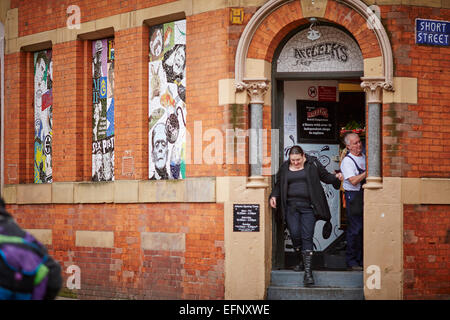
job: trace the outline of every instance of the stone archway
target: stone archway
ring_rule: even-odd
[[[268,89],[270,82],[267,78],[246,78],[247,57],[253,55],[270,62],[273,55],[274,50],[287,32],[298,26],[302,19],[313,17],[323,18],[346,27],[353,34],[360,45],[364,55],[368,57],[381,55],[381,69],[379,74],[370,74],[366,71],[361,84],[366,93],[368,105],[369,158],[367,183],[365,188],[381,189],[381,185],[380,116],[383,89],[389,91],[393,91],[393,59],[391,45],[385,29],[378,18],[367,5],[357,0],[317,0],[313,3],[309,0],[270,0],[255,13],[244,30],[238,44],[235,61],[235,80],[236,92],[246,90],[250,98],[252,124],[252,129],[262,129],[262,108],[264,96]],[[250,156],[258,161],[252,165],[249,187],[266,187],[261,174],[261,139],[254,137],[250,144]],[[268,28],[271,20],[277,17],[284,17],[284,25],[277,28]],[[372,47],[376,41],[376,48]]]
[[[251,79],[245,79],[246,63],[246,59],[250,44],[257,30],[263,21],[271,14],[284,5],[293,2],[310,2],[310,0],[301,1],[299,0],[270,0],[255,13],[244,30],[240,38],[237,49],[235,63],[235,81],[237,89],[240,90],[245,87],[245,82]],[[393,86],[393,59],[391,46],[386,31],[377,17],[372,12],[370,8],[359,0],[329,0],[331,2],[342,3],[359,14],[372,28],[372,30],[378,40],[378,44],[381,50],[383,61],[383,73],[384,79],[383,88],[389,91]],[[326,8],[328,0],[324,1],[317,1],[317,7],[308,8],[310,13],[317,12],[325,5]],[[303,15],[302,18],[314,17],[312,15]],[[339,24],[339,21],[333,21]]]
[[[379,190],[383,187],[381,173],[381,133],[380,122],[383,91],[394,91],[393,82],[393,58],[391,45],[386,31],[378,18],[361,0],[269,0],[254,14],[245,28],[238,44],[235,60],[235,82],[236,92],[246,91],[249,97],[252,129],[263,129],[263,112],[264,98],[270,86],[270,76],[256,77],[247,69],[249,59],[263,61],[263,65],[271,65],[275,50],[287,34],[292,30],[307,22],[307,18],[313,17],[320,18],[344,27],[354,36],[362,51],[364,60],[364,75],[361,79],[361,86],[366,93],[366,99],[368,107],[367,135],[368,147],[368,177],[365,189]],[[250,137],[249,154],[252,159],[257,159],[256,163],[251,165],[251,174],[247,188],[268,188],[267,184],[262,176],[261,164],[262,152],[262,139],[256,136]],[[396,251],[391,254],[401,256],[401,248],[396,246]],[[372,238],[365,236],[364,242],[371,245]],[[398,280],[388,279],[393,283]]]

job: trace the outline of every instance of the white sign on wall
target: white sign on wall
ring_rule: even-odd
[[[319,39],[312,41],[307,38],[309,29],[305,29],[292,37],[283,48],[277,62],[277,72],[325,72],[348,71],[363,71],[363,59],[361,51],[355,40],[347,34],[339,29],[327,26],[316,26],[321,35]]]

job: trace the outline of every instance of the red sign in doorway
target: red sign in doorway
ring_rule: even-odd
[[[336,87],[326,86],[319,86],[318,89],[318,101],[325,101],[336,102]]]

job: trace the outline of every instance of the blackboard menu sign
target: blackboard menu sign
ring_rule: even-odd
[[[335,143],[338,138],[338,134],[336,118],[337,103],[333,102],[313,101],[301,100],[297,100],[297,129],[298,141],[304,143]]]
[[[260,226],[260,209],[259,204],[233,204],[233,232],[259,232]]]

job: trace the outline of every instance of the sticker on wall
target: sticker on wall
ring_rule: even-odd
[[[92,50],[93,58],[93,120],[92,165],[92,181],[114,181],[114,39],[103,39],[94,41]]]
[[[149,179],[153,180],[168,179],[185,179],[186,116],[186,41],[186,20],[181,20],[160,25],[152,26],[150,30],[149,49],[149,116],[148,120],[149,128]]]
[[[34,108],[35,128],[34,151],[34,183],[52,183],[52,139],[53,135],[52,130],[52,107],[53,103],[52,88],[52,50],[45,50],[34,53]]]

